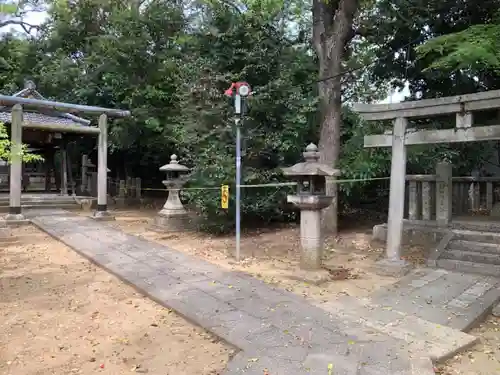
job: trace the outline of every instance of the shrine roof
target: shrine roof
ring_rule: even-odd
[[[32,111],[23,111],[23,116],[24,122],[42,124],[54,124],[70,126],[82,126],[87,127],[90,125],[85,125],[80,122],[76,122],[71,119],[61,116],[63,114],[51,114],[53,115]],[[11,119],[11,109],[5,110],[2,108],[0,111],[0,122],[6,123],[10,123]]]
[[[58,125],[63,127],[67,126],[68,130],[75,127],[89,127],[91,121],[72,114],[51,110],[46,110],[38,108],[33,108],[25,107],[23,110],[23,119],[25,123],[28,123],[42,125]],[[38,92],[33,82],[27,81],[24,89],[12,95],[12,97],[19,98],[45,100],[45,97]],[[11,122],[11,107],[4,106],[0,108],[0,122],[7,123]]]

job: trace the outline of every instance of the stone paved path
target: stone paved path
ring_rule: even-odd
[[[413,325],[403,330],[390,329],[391,322],[409,319],[404,313],[394,316],[392,311],[367,311],[365,317],[360,317],[362,309],[351,304],[344,307],[353,307],[353,313],[336,305],[330,306],[330,311],[311,305],[302,297],[270,286],[243,273],[225,271],[210,263],[138,237],[126,234],[103,223],[61,210],[27,212],[34,224],[88,258],[136,287],[152,298],[220,337],[241,351],[230,361],[225,375],[246,374],[262,374],[265,367],[271,375],[329,374],[327,365],[332,364],[334,375],[351,375],[372,374],[429,375],[434,373],[429,356],[439,357],[469,345],[475,341],[473,337],[446,327],[436,330],[436,325],[416,318],[404,323]]]
[[[381,289],[370,297],[371,303],[384,306],[389,306],[394,309],[407,314],[417,316],[428,321],[447,326],[462,331],[467,331],[490,312],[492,307],[500,300],[500,279],[492,277],[473,274],[468,274],[440,269],[421,269],[409,274],[391,287]]]

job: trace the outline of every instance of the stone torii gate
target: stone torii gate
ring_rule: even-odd
[[[398,274],[406,273],[409,269],[407,262],[401,259],[401,249],[403,230],[405,191],[406,161],[406,147],[412,145],[500,140],[500,125],[483,126],[474,124],[473,117],[473,112],[500,109],[500,90],[433,99],[429,99],[390,104],[354,104],[353,110],[360,114],[361,118],[367,121],[391,120],[393,124],[393,130],[384,134],[364,136],[364,148],[392,147],[388,226],[387,234],[386,253],[387,258],[379,262],[378,267],[383,273]],[[430,130],[420,130],[408,128],[408,120],[455,114],[456,121],[455,127],[450,129]]]
[[[93,135],[98,135],[98,187],[97,210],[94,214],[94,218],[103,220],[111,218],[107,209],[107,149],[108,117],[127,117],[131,115],[129,111],[57,102],[53,101],[14,96],[0,95],[0,105],[11,109],[11,149],[12,153],[10,171],[9,213],[5,219],[12,222],[23,221],[24,217],[21,211],[21,199],[22,161],[21,154],[23,129],[37,129],[48,132],[64,133],[68,132]],[[30,109],[52,112],[65,112],[66,117],[70,117],[77,113],[85,113],[99,116],[98,127],[73,124],[49,123],[39,121],[28,116]],[[25,111],[26,118],[22,116]]]

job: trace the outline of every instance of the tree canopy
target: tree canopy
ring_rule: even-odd
[[[0,93],[7,94],[19,90],[27,78],[33,80],[44,95],[62,101],[131,109],[133,117],[113,122],[110,129],[110,167],[113,175],[142,177],[151,186],[157,186],[163,177],[158,170],[176,152],[182,163],[194,168],[190,186],[216,187],[234,181],[234,126],[231,103],[222,95],[232,81],[248,81],[254,90],[243,127],[243,185],[283,181],[280,168],[298,162],[305,146],[310,142],[319,143],[324,116],[324,88],[328,88],[334,79],[341,95],[335,99],[342,104],[334,112],[340,117],[337,167],[341,168],[343,177],[364,179],[388,175],[390,167],[389,151],[362,149],[363,134],[383,128],[383,124],[369,125],[360,121],[348,108],[351,101],[371,102],[384,99],[390,87],[400,87],[408,81],[412,97],[431,97],[498,88],[498,1],[483,1],[481,7],[462,1],[381,0],[356,2],[351,25],[342,38],[341,57],[335,70],[319,72],[321,56],[313,38],[313,18],[309,4],[297,1],[267,0],[220,1],[120,0],[24,1],[14,5],[12,1],[0,0],[0,26],[18,25],[21,31],[7,32],[0,36]],[[465,172],[494,151],[494,147],[462,146],[417,147],[409,153],[409,167],[412,172],[431,171],[438,156],[453,159],[460,170]],[[250,188],[243,191],[243,222],[283,220],[293,216],[282,206],[287,188]],[[220,210],[219,190],[187,190],[185,197],[206,219],[207,228],[219,231],[230,229],[233,213]],[[357,204],[373,191],[373,183],[341,184],[341,207]],[[48,12],[47,20],[40,26],[26,24],[25,11],[42,7]],[[336,16],[346,1],[319,3],[324,14],[330,14],[328,28],[340,20]],[[79,147],[94,147],[82,139]],[[465,152],[470,153],[467,160],[459,156]]]

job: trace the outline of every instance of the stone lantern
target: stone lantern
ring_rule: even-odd
[[[188,181],[190,169],[187,167],[179,163],[175,154],[172,154],[170,163],[165,165],[160,168],[161,171],[166,173],[166,179],[162,182],[166,187],[168,191],[168,198],[162,209],[158,214],[154,222],[154,226],[158,229],[169,231],[183,231],[190,223],[190,218],[181,201],[179,195],[180,190],[186,183]]]
[[[323,249],[323,240],[321,230],[321,213],[323,209],[329,206],[332,202],[333,197],[326,195],[325,186],[327,177],[339,176],[339,171],[319,162],[319,158],[320,154],[316,145],[310,143],[303,154],[305,161],[283,169],[283,175],[297,179],[297,191],[296,195],[289,195],[287,198],[288,202],[293,204],[300,209],[300,231],[301,245],[300,268],[307,271],[313,271],[320,270],[322,261]]]

